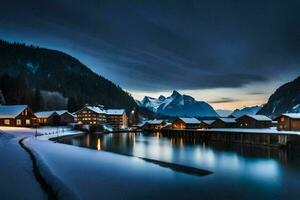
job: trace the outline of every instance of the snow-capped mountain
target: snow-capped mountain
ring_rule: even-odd
[[[246,107],[241,109],[237,109],[233,111],[230,115],[235,117],[239,117],[243,115],[249,114],[250,115],[255,115],[259,112],[257,111],[260,111],[263,106],[264,105],[255,105],[257,106]]]
[[[259,112],[259,114],[263,114],[268,116],[271,117],[275,117],[283,113],[300,113],[300,75],[299,77],[292,81],[283,85],[276,90],[270,97],[267,103]]]
[[[193,97],[186,95],[182,95],[178,92],[177,91],[173,91],[172,95],[168,97],[165,97],[161,95],[159,98],[154,98],[146,96],[144,97],[142,101],[137,101],[137,102],[139,106],[147,108],[152,111],[158,114],[170,116],[178,116],[201,117],[214,117],[218,116],[218,115],[214,109],[207,103],[203,101],[198,101],[193,98]]]
[[[233,111],[231,110],[222,109],[219,109],[215,110],[220,117],[226,117],[230,115]]]

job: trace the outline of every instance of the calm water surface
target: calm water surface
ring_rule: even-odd
[[[206,143],[184,138],[172,138],[162,137],[160,133],[119,133],[115,134],[96,134],[82,135],[64,138],[57,142],[112,152],[120,154],[152,159],[211,171],[213,174],[203,177],[197,177],[199,180],[199,185],[194,187],[189,187],[189,199],[198,199],[199,195],[199,186],[203,191],[203,197],[207,196],[212,197],[226,199],[300,199],[300,150],[295,150],[291,151],[268,148],[256,147],[252,147],[248,145],[230,145],[222,143]],[[192,175],[189,175],[193,180],[196,178]],[[173,191],[175,196],[177,191]]]

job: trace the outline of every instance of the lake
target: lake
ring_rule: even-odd
[[[288,150],[247,145],[210,142],[209,143],[185,138],[163,137],[161,133],[115,133],[113,134],[94,134],[80,135],[59,139],[58,142],[82,147],[91,148],[100,151],[107,151],[128,156],[133,156],[143,158],[147,161],[169,168],[179,174],[188,174],[192,181],[199,180],[196,185],[188,188],[188,199],[200,199],[199,192],[201,186],[201,197],[205,198],[226,199],[300,199],[300,150]],[[189,172],[189,169],[195,169],[204,170],[212,173],[203,174],[203,176],[199,176]],[[176,191],[172,191],[172,194],[176,200]],[[178,181],[182,181],[179,177]],[[181,167],[176,168],[177,165]],[[190,179],[183,179],[187,181]]]

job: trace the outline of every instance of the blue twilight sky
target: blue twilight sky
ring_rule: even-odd
[[[175,89],[179,91],[193,96],[197,99],[210,102],[215,108],[232,109],[239,107],[264,103],[268,97],[280,85],[297,77],[300,73],[300,1],[258,0],[245,1],[229,0],[212,0],[208,1],[192,0],[166,0],[162,1],[150,0],[109,0],[105,1],[95,0],[25,0],[0,0],[0,38],[12,41],[17,41],[60,50],[70,54],[77,58],[97,73],[113,81],[131,93],[135,98],[140,99],[145,95],[157,97],[161,94],[168,95]]]

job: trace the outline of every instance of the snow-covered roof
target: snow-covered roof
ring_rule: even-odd
[[[236,119],[234,118],[217,118],[220,120],[224,122],[225,123],[236,123]]]
[[[285,113],[281,115],[294,119],[300,119],[300,113]]]
[[[216,120],[202,120],[202,123],[204,123],[208,125],[210,125]]]
[[[0,108],[0,118],[13,118],[17,117],[20,113],[28,107],[27,105],[1,105]]]
[[[258,121],[273,121],[271,119],[264,115],[244,115],[238,118],[238,119],[244,116],[247,116]]]
[[[72,114],[70,113],[66,110],[55,110],[55,112],[59,115],[63,115],[61,114],[67,113]]]
[[[79,110],[72,114],[74,114],[75,115],[82,110],[86,108],[98,114],[106,114],[106,111],[102,108],[98,106],[87,106],[89,105],[86,106]]]
[[[58,114],[57,113],[56,111],[40,111],[42,112],[38,112],[34,114],[39,118],[47,118],[54,114]]]
[[[86,106],[86,108],[90,109],[90,110],[95,112],[99,114],[105,114],[106,113],[105,110],[100,107],[96,106]]]
[[[156,125],[160,124],[164,122],[164,120],[160,120],[154,119],[155,120],[150,120],[146,122],[146,123],[154,125]]]
[[[106,114],[111,115],[123,115],[125,113],[125,109],[107,109],[106,112]]]
[[[186,124],[197,124],[201,123],[198,119],[194,118],[186,118],[180,117],[179,119],[185,123]]]

